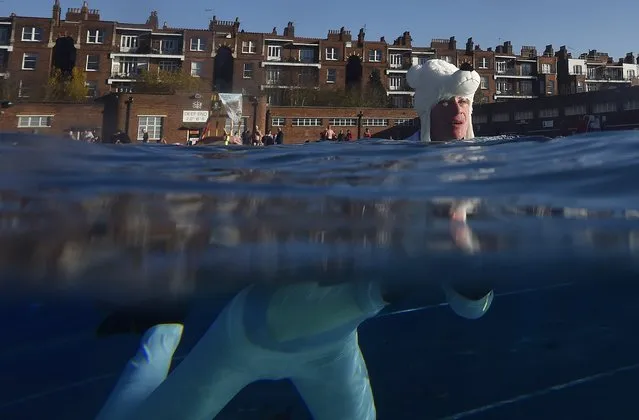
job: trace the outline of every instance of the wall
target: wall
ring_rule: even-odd
[[[54,135],[59,136],[66,136],[70,129],[95,129],[98,136],[102,137],[103,117],[103,104],[98,102],[82,103],[48,103],[44,102],[34,103],[18,103],[11,107],[2,110],[0,117],[0,131],[7,132],[26,132],[30,133],[36,130],[38,134]],[[51,127],[18,128],[18,117],[21,115],[49,115],[53,116],[51,120]]]
[[[370,119],[381,119],[386,120],[387,124],[383,126],[372,126],[368,127],[373,135],[385,138],[403,138],[413,133],[416,129],[414,121],[417,116],[416,112],[412,109],[372,108],[354,108],[310,107],[306,108],[290,107],[269,107],[271,121],[275,118],[284,118],[284,124],[282,128],[285,134],[285,142],[289,144],[318,140],[321,132],[329,125],[329,119],[333,118],[352,119],[358,119],[357,114],[361,111],[363,120]],[[307,126],[293,126],[293,118],[319,118],[321,125]],[[350,129],[354,139],[357,138],[357,124],[346,126],[340,126],[336,124],[331,127],[337,132],[341,129],[345,130]],[[408,125],[397,125],[398,120],[404,120]],[[365,128],[364,124],[361,129],[362,137]],[[272,127],[274,132],[279,127]]]

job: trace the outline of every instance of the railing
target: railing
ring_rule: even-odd
[[[534,96],[534,94],[532,91],[526,92],[519,91],[512,89],[508,90],[504,90],[498,91],[496,93],[497,96],[518,96],[523,97]]]
[[[521,69],[506,69],[508,70],[501,71],[497,71],[496,74],[498,76],[521,76],[532,77],[536,76],[536,72],[534,70],[528,71],[524,71]]]

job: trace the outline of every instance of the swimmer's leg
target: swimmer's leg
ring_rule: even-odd
[[[366,364],[358,344],[358,336],[356,330],[345,341],[344,346],[335,351],[326,357],[309,364],[306,372],[297,375],[291,379],[307,406],[314,420],[376,420],[376,410]]]
[[[139,348],[135,356],[129,360],[116,385],[98,416],[95,420],[124,420],[130,418],[131,413],[166,379],[170,367],[173,355],[179,344],[183,330],[183,324],[162,324],[151,327],[142,337]]]

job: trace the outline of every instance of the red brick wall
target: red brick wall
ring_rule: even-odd
[[[271,119],[277,117],[285,119],[285,124],[281,127],[285,134],[285,140],[286,144],[303,143],[307,140],[311,141],[318,140],[321,132],[328,126],[330,118],[356,118],[359,111],[363,114],[363,119],[372,118],[387,120],[387,126],[368,127],[373,135],[379,135],[387,138],[391,136],[395,138],[401,137],[398,132],[414,131],[414,129],[395,126],[396,119],[413,119],[418,116],[413,109],[369,108],[338,108],[320,107],[306,108],[284,107],[269,107]],[[292,118],[322,118],[322,126],[293,126]],[[335,125],[333,129],[337,132],[341,129],[345,131],[350,128],[353,138],[357,138],[357,126],[340,127]],[[362,126],[361,132],[362,136],[366,127]],[[274,131],[279,127],[272,127]],[[399,134],[393,135],[394,131]]]
[[[69,129],[81,126],[85,128],[101,128],[103,125],[103,104],[97,103],[72,104],[50,103],[18,103],[11,107],[3,110],[3,112],[0,116],[0,131],[25,132],[31,133],[36,129],[38,134],[55,135],[67,136]],[[19,115],[53,115],[51,127],[41,128],[18,128]],[[98,130],[96,134],[102,137],[102,130]]]

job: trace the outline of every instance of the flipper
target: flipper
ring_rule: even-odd
[[[142,334],[150,328],[156,325],[165,324],[183,324],[188,312],[188,307],[186,303],[163,303],[156,305],[146,305],[139,307],[122,307],[111,311],[96,328],[96,335],[99,337],[105,337],[122,334]]]

